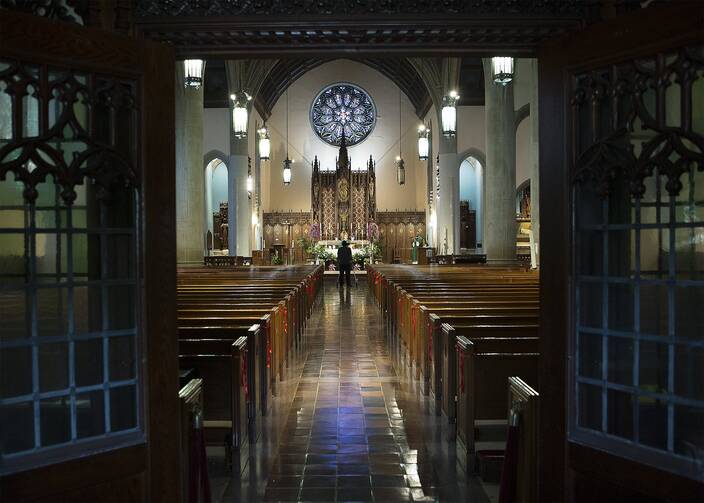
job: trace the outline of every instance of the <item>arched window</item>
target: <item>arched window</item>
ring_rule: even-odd
[[[481,248],[483,240],[483,175],[483,165],[478,158],[470,155],[463,160],[460,165],[460,248],[469,249]]]

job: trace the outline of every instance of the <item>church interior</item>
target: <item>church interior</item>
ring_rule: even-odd
[[[0,502],[174,501],[212,503],[275,501],[670,502],[704,500],[704,97],[704,3],[687,0],[202,1],[198,0],[0,1]]]

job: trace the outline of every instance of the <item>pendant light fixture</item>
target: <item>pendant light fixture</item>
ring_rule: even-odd
[[[270,136],[265,122],[258,131],[259,138],[258,142],[259,150],[259,155],[260,159],[266,161],[270,159],[271,147]]]
[[[291,170],[292,161],[289,157],[288,149],[289,145],[289,94],[287,88],[286,95],[286,158],[283,162],[283,182],[286,187],[291,183],[292,179],[292,168]]]
[[[512,81],[514,77],[514,58],[510,57],[492,57],[492,69],[493,79],[496,84],[506,85]]]
[[[418,154],[419,160],[427,160],[429,153],[429,144],[430,128],[426,127],[425,124],[421,124],[418,129]]]
[[[251,157],[248,157],[248,173],[246,183],[246,187],[248,195],[248,198],[251,200],[254,189],[254,184],[251,167]]]
[[[230,97],[233,102],[232,117],[232,123],[233,135],[238,139],[243,139],[247,137],[248,115],[248,107],[249,103],[252,99],[250,95],[243,91],[240,91],[230,96]]]
[[[184,86],[187,88],[198,89],[202,86],[204,73],[205,61],[198,59],[189,59],[184,61]]]
[[[456,104],[460,97],[453,89],[450,93],[443,98],[443,104],[441,112],[442,126],[442,131],[444,136],[449,137],[455,136],[457,130],[456,126],[457,120],[457,115]]]
[[[436,201],[439,201],[440,197],[440,172],[439,157],[439,153],[436,157],[436,169],[435,173],[436,189]]]
[[[402,124],[401,91],[399,88],[399,150],[399,154],[396,158],[397,181],[399,185],[405,185],[405,165],[403,160],[401,156]]]

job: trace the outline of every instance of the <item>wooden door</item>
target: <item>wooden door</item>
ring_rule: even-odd
[[[179,454],[178,361],[175,324],[175,242],[174,55],[169,47],[2,10],[0,21],[0,221],[3,245],[1,254],[20,258],[0,267],[3,297],[15,297],[14,309],[3,312],[3,324],[12,324],[14,336],[0,338],[0,436],[0,500],[62,501],[176,501],[180,500]]]
[[[695,243],[704,236],[703,214],[689,211],[704,192],[704,88],[703,37],[704,3],[675,2],[661,6],[652,6],[546,44],[539,53],[541,207],[551,209],[541,214],[541,335],[539,500],[544,501],[579,500],[693,500],[702,498],[701,457],[703,405],[694,360],[674,355],[693,354],[694,325],[704,326],[701,311],[701,248]],[[650,322],[660,309],[665,311],[664,322]],[[679,263],[683,250],[687,259]]]

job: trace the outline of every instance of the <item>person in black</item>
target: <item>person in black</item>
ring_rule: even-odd
[[[342,245],[337,252],[337,260],[340,273],[339,281],[339,285],[343,286],[343,278],[347,286],[351,286],[350,275],[353,261],[352,260],[352,252],[348,245],[347,241],[343,240]]]

